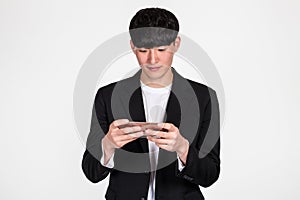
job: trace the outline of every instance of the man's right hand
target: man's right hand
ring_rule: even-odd
[[[110,125],[108,133],[105,136],[102,140],[103,151],[104,155],[104,164],[107,164],[111,157],[114,153],[116,148],[117,149],[122,147],[126,144],[130,142],[135,140],[140,137],[144,134],[141,127],[140,126],[136,126],[120,128],[118,127],[129,123],[129,119],[119,119],[114,121],[110,124]]]

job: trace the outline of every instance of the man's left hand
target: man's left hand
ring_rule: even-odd
[[[178,128],[172,124],[170,123],[162,123],[157,125],[161,131],[148,129],[145,131],[148,140],[153,142],[159,147],[168,151],[173,152],[175,151],[180,159],[183,163],[184,164],[186,164],[186,161],[189,148],[189,144],[188,140],[183,137],[180,133]],[[166,130],[167,131],[162,131],[162,130]]]

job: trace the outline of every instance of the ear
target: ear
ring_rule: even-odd
[[[181,39],[179,35],[175,40],[174,43],[175,48],[175,52],[179,49],[181,41]]]
[[[130,41],[130,45],[132,50],[134,54],[136,54],[135,47],[131,39]]]

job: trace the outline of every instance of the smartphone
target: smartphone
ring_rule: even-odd
[[[142,128],[142,131],[146,131],[144,130],[151,129],[157,131],[162,131],[167,132],[167,130],[158,126],[159,123],[151,122],[139,122],[131,121],[128,123],[123,125],[117,126],[121,129],[122,128],[128,127],[139,126]],[[140,137],[146,137],[146,135],[142,136]]]
[[[128,123],[123,125],[117,126],[121,129],[122,128],[128,127],[139,126],[141,127],[143,131],[147,129],[160,130],[159,126],[158,128],[158,123],[146,122],[139,122],[131,121]]]

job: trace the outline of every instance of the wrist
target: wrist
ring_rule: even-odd
[[[185,161],[188,153],[189,148],[189,144],[188,140],[184,139],[184,144],[183,142],[182,149],[181,147],[177,153],[178,157],[183,161],[184,159]]]
[[[106,136],[102,139],[102,143],[104,151],[109,154],[113,153],[115,149],[111,143]]]
[[[113,155],[115,151],[114,148],[111,147],[110,142],[105,136],[102,140],[103,161],[102,162],[101,160],[101,165],[102,163],[105,167],[106,166]],[[101,159],[102,160],[102,157]]]

